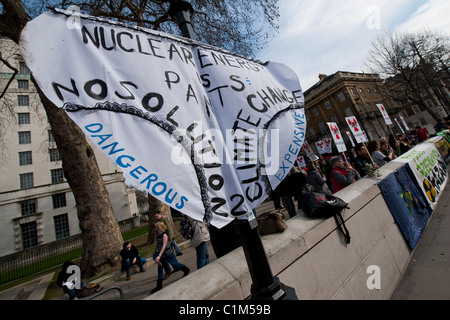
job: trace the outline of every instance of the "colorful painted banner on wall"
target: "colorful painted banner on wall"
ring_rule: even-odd
[[[445,136],[445,132],[441,131],[437,136],[430,138],[425,141],[427,143],[433,143],[439,151],[445,160],[447,164],[450,162],[450,143],[447,139],[449,138]]]
[[[409,245],[413,250],[424,230],[431,215],[432,210],[424,195],[421,191],[415,176],[409,165],[410,164],[406,164],[382,180],[378,185],[388,207]]]
[[[73,16],[71,11],[51,10],[28,22],[22,33],[20,44],[21,53],[39,86],[50,100],[69,115],[92,142],[116,165],[122,170],[128,184],[146,192],[192,218],[209,222],[220,228],[239,216],[243,216],[261,203],[286,176],[295,161],[304,141],[306,126],[303,93],[297,76],[290,68],[278,63],[261,63],[218,48],[187,39],[130,25],[84,15]]]
[[[419,184],[431,207],[433,207],[437,201],[443,188],[444,188],[447,181],[447,166],[444,159],[434,144],[435,143],[423,143],[416,146],[406,153],[392,161],[405,163],[409,164]]]

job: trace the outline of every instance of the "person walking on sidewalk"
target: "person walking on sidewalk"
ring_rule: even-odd
[[[176,242],[175,237],[175,233],[174,229],[167,219],[162,215],[161,211],[156,211],[154,215],[155,218],[157,222],[162,222],[166,225],[169,242],[173,249],[174,249],[176,256],[180,256],[183,254],[180,250]]]
[[[176,257],[169,242],[169,238],[167,234],[167,229],[166,225],[162,222],[158,222],[154,225],[158,234],[156,241],[156,245],[155,252],[153,256],[155,261],[158,265],[158,271],[157,286],[150,293],[154,293],[162,289],[162,285],[164,274],[163,269],[163,265],[168,262],[175,268],[179,268],[184,272],[183,277],[187,276],[191,270],[181,263],[177,261]]]
[[[208,228],[204,222],[197,221],[193,219],[189,218],[191,222],[192,227],[194,231],[193,235],[190,241],[191,246],[195,248],[196,252],[197,262],[197,269],[199,269],[208,264],[209,264],[209,254],[208,250],[207,243],[210,239],[210,235],[208,229]]]

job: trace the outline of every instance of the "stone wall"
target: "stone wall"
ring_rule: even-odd
[[[377,185],[377,178],[363,178],[335,195],[349,203],[349,208],[342,213],[351,236],[351,244],[346,244],[337,227],[334,218],[324,219],[311,219],[301,214],[287,221],[288,229],[282,233],[262,236],[263,243],[272,272],[286,285],[295,289],[298,299],[389,299],[401,278],[411,256],[412,252],[392,216]],[[158,300],[186,299],[191,300],[218,299],[242,300],[249,296],[252,282],[242,248],[240,248],[217,260],[198,271],[193,272],[187,277],[169,285],[145,299]],[[367,283],[373,272],[372,266],[379,268],[380,280],[380,289],[368,287]],[[381,179],[404,164],[391,162],[380,169]]]

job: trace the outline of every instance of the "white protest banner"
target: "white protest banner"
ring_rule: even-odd
[[[411,131],[410,130],[404,118],[405,117],[400,116],[400,118],[404,126],[407,131]]]
[[[300,168],[305,167],[306,167],[306,162],[303,156],[298,156],[297,159],[297,163]]]
[[[316,147],[319,154],[324,154],[325,152],[325,144],[323,140],[322,140],[315,142]]]
[[[416,179],[431,207],[433,208],[445,187],[448,178],[446,162],[436,147],[435,143],[422,143],[417,145],[406,153],[392,161],[397,162],[408,163]]]
[[[306,140],[305,140],[302,147],[304,149],[308,156],[314,153],[309,144]]]
[[[43,93],[58,107],[65,110],[86,135],[124,174],[126,183],[146,192],[196,220],[202,220],[220,228],[239,216],[243,216],[261,203],[289,172],[303,144],[306,127],[303,92],[296,74],[286,66],[276,63],[262,63],[195,41],[143,28],[79,14],[75,22],[69,11],[53,10],[39,16],[27,24],[22,33],[20,44],[21,53]]]
[[[351,143],[352,147],[355,147],[355,142],[354,144],[353,138],[350,132],[348,131],[346,131],[346,133]]]
[[[324,153],[332,153],[332,139],[330,138],[325,138],[323,139],[324,145]]]
[[[383,104],[376,104],[376,105],[381,113],[385,121],[386,125],[392,125],[392,122]]]
[[[353,117],[346,117],[345,119],[357,143],[363,143],[368,141],[366,136],[362,129],[361,128],[355,116],[351,116]]]
[[[405,132],[398,121],[397,118],[394,118],[394,119],[396,123],[400,129],[403,135],[404,133],[405,135]]]
[[[329,122],[327,123],[332,134],[333,139],[337,148],[339,152],[344,152],[347,150],[345,144],[345,143],[341,134],[339,128],[336,123],[332,122]]]

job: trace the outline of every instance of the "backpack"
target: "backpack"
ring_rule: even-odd
[[[184,216],[180,223],[180,232],[184,239],[188,240],[191,239],[194,233],[194,229],[189,218],[186,216]]]
[[[310,217],[315,218],[326,218],[334,216],[336,222],[340,231],[344,235],[346,243],[350,243],[350,235],[345,225],[345,222],[340,212],[345,208],[349,209],[348,203],[333,195],[316,191],[312,185],[304,184],[302,191],[302,208],[304,213]]]

